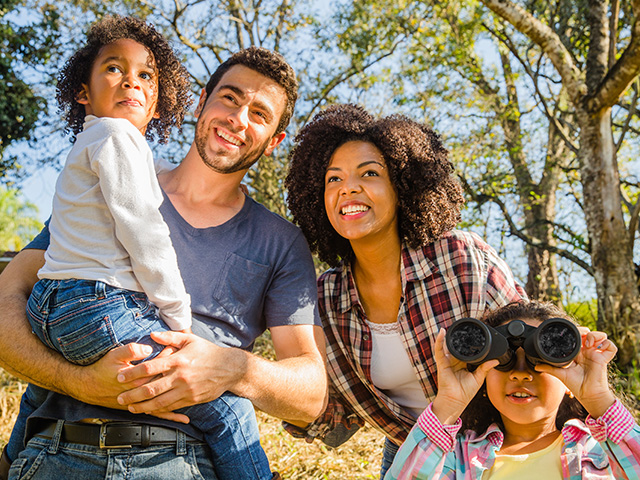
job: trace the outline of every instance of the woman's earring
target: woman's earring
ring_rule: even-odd
[[[570,398],[572,399],[575,398],[573,392],[569,390],[568,391],[567,393],[569,397]]]

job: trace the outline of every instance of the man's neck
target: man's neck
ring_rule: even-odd
[[[159,183],[175,208],[187,223],[196,228],[204,228],[221,225],[231,219],[242,209],[246,197],[239,186],[246,171],[242,171],[230,174],[221,174],[209,168],[198,155],[194,153],[192,148],[183,161],[173,170],[163,173],[158,176]]]

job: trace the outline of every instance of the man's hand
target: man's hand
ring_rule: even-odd
[[[326,404],[327,378],[324,366],[324,337],[320,327],[309,325],[273,327],[271,333],[278,361],[269,361],[238,348],[220,347],[196,335],[177,332],[152,333],[152,339],[177,351],[119,371],[118,381],[125,385],[131,385],[153,379],[119,395],[118,402],[134,413],[164,414],[180,408],[211,401],[228,391],[251,400],[258,409],[277,417],[310,422],[324,410]]]
[[[135,385],[134,388],[119,395],[118,402],[134,413],[149,413],[156,414],[172,411],[184,407],[207,402],[219,397],[224,392],[231,389],[236,381],[242,376],[247,364],[243,359],[248,354],[242,350],[220,347],[196,335],[177,332],[152,333],[152,338],[159,344],[174,347],[175,353],[153,359],[135,366],[123,369],[119,373],[117,378],[123,385]]]

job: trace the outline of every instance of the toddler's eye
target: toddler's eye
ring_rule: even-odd
[[[146,72],[142,72],[139,77],[145,80],[151,80],[153,79],[153,75],[150,73]]]

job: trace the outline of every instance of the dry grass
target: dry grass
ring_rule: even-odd
[[[293,438],[282,429],[281,421],[258,411],[258,419],[262,444],[270,460],[272,470],[280,472],[283,479],[296,480],[362,480],[379,478],[379,474],[384,436],[370,428],[361,429],[349,442],[337,449],[332,449],[317,441],[309,445],[303,440]],[[20,397],[26,388],[26,384],[0,369],[0,449],[6,444],[18,412]],[[268,334],[257,341],[255,351],[268,358],[273,358],[273,352]]]

